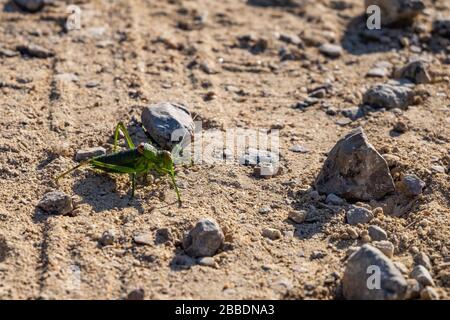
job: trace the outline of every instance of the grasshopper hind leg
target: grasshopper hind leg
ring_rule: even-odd
[[[136,182],[136,175],[137,174],[133,173],[131,175],[132,186],[131,195],[131,199],[133,199],[135,194]]]

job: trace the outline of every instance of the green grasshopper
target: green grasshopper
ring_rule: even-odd
[[[153,170],[162,175],[169,174],[177,196],[179,206],[181,206],[181,200],[180,193],[175,180],[174,163],[170,152],[165,150],[159,150],[149,143],[142,143],[135,147],[127,130],[123,123],[119,122],[115,129],[113,154],[95,157],[85,161],[56,177],[56,181],[77,169],[85,165],[89,165],[93,168],[109,173],[130,174],[132,182],[131,198],[134,197],[136,182],[136,178],[137,174],[146,174],[150,171]],[[119,131],[123,131],[122,132],[130,150],[126,150],[117,152],[117,146],[119,135]]]

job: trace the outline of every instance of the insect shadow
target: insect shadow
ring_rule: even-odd
[[[99,174],[99,173],[92,170],[88,170],[83,173],[84,177],[80,179],[76,179],[73,188],[73,192],[81,198],[81,204],[86,203],[97,213],[114,209],[120,209],[132,206],[135,207],[140,214],[144,213],[144,210],[139,199],[130,199],[129,193],[118,193],[117,177],[106,173]]]

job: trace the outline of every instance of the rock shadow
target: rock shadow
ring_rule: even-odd
[[[344,215],[340,216],[339,213],[341,209],[345,208],[345,206],[334,206],[323,203],[321,199],[312,199],[308,191],[300,191],[292,195],[292,198],[298,200],[291,204],[293,210],[301,210],[307,212],[306,218],[303,223],[297,223],[290,219],[286,219],[285,222],[295,227],[294,236],[302,240],[310,239],[316,235],[322,233],[328,224],[337,219],[345,219]]]
[[[346,27],[343,37],[341,39],[341,46],[348,52],[354,55],[363,55],[367,54],[388,52],[394,50],[399,50],[404,49],[399,39],[406,39],[410,44],[419,47],[424,51],[436,53],[445,51],[449,41],[443,37],[433,34],[425,41],[421,39],[421,34],[415,31],[413,26],[404,26],[382,27],[381,29],[369,30],[366,25],[366,18],[363,14],[350,20]],[[426,44],[425,49],[421,44]]]

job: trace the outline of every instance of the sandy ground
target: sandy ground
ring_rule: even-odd
[[[448,167],[450,160],[450,118],[449,79],[419,87],[423,95],[416,105],[399,115],[389,112],[377,112],[346,124],[337,124],[338,120],[347,119],[339,111],[360,105],[362,95],[370,85],[388,80],[364,77],[368,70],[378,61],[388,61],[398,67],[415,55],[427,56],[438,73],[448,76],[450,66],[443,63],[450,47],[430,46],[417,53],[417,48],[400,45],[400,36],[413,40],[428,34],[433,20],[439,15],[450,15],[450,4],[445,0],[428,1],[430,8],[417,20],[426,30],[405,29],[388,32],[389,38],[381,44],[365,44],[355,39],[358,19],[364,10],[363,1],[348,0],[349,7],[339,11],[329,0],[311,1],[305,8],[257,7],[238,0],[208,1],[105,0],[75,2],[82,10],[82,29],[64,32],[67,2],[58,1],[33,15],[13,10],[10,3],[1,0],[0,25],[0,43],[3,48],[13,49],[19,44],[32,42],[53,51],[55,56],[40,60],[19,56],[0,58],[0,299],[123,299],[135,288],[144,289],[146,299],[332,299],[341,297],[339,284],[344,270],[346,250],[361,243],[361,239],[349,240],[344,236],[348,227],[342,213],[335,214],[300,196],[314,181],[328,152],[338,139],[352,128],[362,126],[376,149],[399,156],[402,171],[414,172],[427,183],[423,196],[403,217],[378,216],[375,223],[385,229],[396,248],[393,260],[412,266],[412,251],[421,250],[431,257],[436,289],[441,298],[450,298],[449,239],[450,199]],[[74,164],[76,150],[96,146],[111,148],[113,129],[118,121],[129,123],[140,115],[143,106],[160,101],[178,101],[187,105],[203,122],[204,128],[280,128],[280,150],[283,173],[270,179],[255,178],[251,167],[223,164],[200,164],[177,170],[184,203],[182,209],[174,205],[175,195],[166,178],[138,187],[136,199],[129,201],[129,177],[80,171],[65,179],[57,187],[51,178]],[[227,243],[224,250],[215,256],[216,267],[184,264],[180,241],[184,233],[203,217],[215,218],[225,231]],[[56,188],[74,196],[76,205],[75,216],[53,216],[45,214],[35,206],[45,193]],[[307,91],[330,81],[334,87],[321,102],[302,111],[291,107],[308,96]],[[316,212],[317,220],[296,225],[286,218],[293,208],[308,208]],[[345,47],[340,59],[329,59],[318,53],[318,44],[333,41]],[[239,47],[238,37],[245,34],[263,40],[263,53]],[[277,34],[300,35],[305,44],[303,49],[277,39]],[[113,245],[103,247],[97,242],[105,230],[115,230],[117,239]],[[274,241],[261,237],[261,230],[268,227],[280,230],[284,236]],[[150,245],[136,245],[132,236],[149,232],[155,240]],[[281,61],[279,52],[282,47],[301,55],[298,60]],[[398,119],[408,122],[410,130],[401,135],[391,132]],[[162,227],[170,230],[172,240],[159,245],[156,234]],[[300,144],[311,150],[305,154],[288,151],[293,144]],[[434,165],[442,165],[447,171],[439,174],[430,168]],[[333,106],[338,115],[327,115],[324,106]],[[60,74],[77,74],[76,81],[67,80]],[[271,206],[271,213],[259,213],[264,206]],[[354,227],[360,233],[368,226]]]

